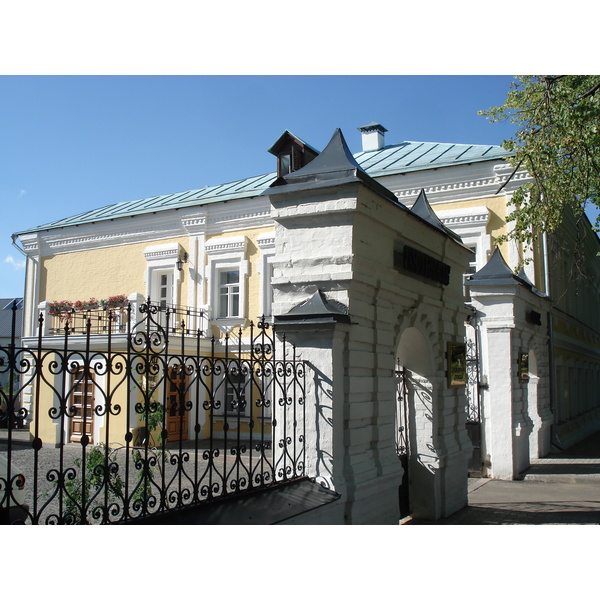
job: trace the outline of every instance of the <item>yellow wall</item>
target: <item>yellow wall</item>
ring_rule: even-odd
[[[40,290],[39,301],[88,300],[93,297],[99,299],[120,294],[129,295],[133,293],[147,294],[144,278],[147,266],[143,251],[152,244],[144,243],[74,252],[41,258]],[[240,230],[207,237],[206,241],[221,240],[228,237],[245,235],[248,239],[247,254],[249,265],[245,311],[247,318],[256,322],[260,312],[260,278],[258,274],[258,263],[260,252],[256,239],[259,235],[273,231],[272,226],[258,229]],[[179,292],[180,304],[187,305],[189,278],[188,271],[184,268],[180,275],[180,288]],[[181,237],[161,241],[157,244],[179,243],[186,252],[190,253],[189,238]],[[205,265],[199,265],[200,270]]]
[[[144,279],[147,265],[143,250],[151,244],[145,243],[81,251],[41,258],[40,301],[87,300],[91,297],[98,299],[120,294],[129,295],[136,292],[145,294],[146,290]],[[186,250],[186,238],[168,240],[168,242],[180,242]]]
[[[434,210],[441,211],[459,209],[465,209],[486,206],[490,212],[490,217],[487,226],[486,233],[492,237],[492,243],[494,244],[496,239],[508,232],[506,221],[507,212],[506,207],[506,195],[499,195],[501,196],[486,197],[478,199],[463,201],[439,203],[433,206]],[[508,247],[504,243],[500,248],[504,258],[508,261]]]

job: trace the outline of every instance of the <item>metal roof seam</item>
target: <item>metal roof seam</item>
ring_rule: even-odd
[[[455,159],[456,160],[460,159],[461,157],[473,148],[472,144],[471,146],[470,144],[464,151],[458,155]]]
[[[430,161],[430,163],[432,163],[437,160],[439,159],[445,154],[451,151],[455,146],[455,144],[452,144],[445,150]]]
[[[418,160],[422,158],[431,151],[436,148],[438,144],[437,144],[431,148],[427,149],[424,153],[418,156],[411,161],[407,163],[407,166],[411,166],[413,164]]]
[[[402,149],[402,147],[398,147],[392,152],[386,153],[384,149],[377,151],[377,155],[372,158],[376,158],[376,156],[384,155],[380,159],[372,162],[367,165],[368,160],[363,163],[361,163],[361,167],[365,169],[370,169],[383,162],[388,161],[391,157]]]

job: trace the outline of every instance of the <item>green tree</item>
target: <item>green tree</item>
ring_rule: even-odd
[[[479,112],[493,122],[508,121],[518,126],[515,135],[501,145],[512,153],[510,160],[515,172],[520,169],[526,170],[532,177],[532,181],[521,186],[514,194],[510,204],[514,208],[508,219],[514,222],[514,230],[504,238],[530,244],[540,232],[554,232],[562,221],[565,210],[571,209],[576,217],[582,217],[588,202],[600,207],[600,76],[576,75],[539,76],[518,76],[513,80],[504,105]],[[600,224],[600,216],[596,221],[596,229]]]

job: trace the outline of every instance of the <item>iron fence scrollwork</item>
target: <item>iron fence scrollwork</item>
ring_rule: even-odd
[[[473,448],[468,467],[469,474],[481,474],[483,470],[482,453],[482,422],[481,391],[487,387],[481,382],[479,347],[479,326],[475,309],[471,312],[466,321],[467,326],[465,339],[466,349],[466,382],[465,391],[467,403],[466,410],[467,414],[466,423],[467,433],[472,444]]]
[[[7,466],[0,474],[0,508],[19,509],[17,520],[33,524],[124,523],[271,486],[304,476],[305,454],[305,405],[304,366],[284,337],[277,340],[272,326],[265,318],[221,340],[205,337],[201,329],[192,334],[181,314],[147,301],[138,307],[136,316],[130,304],[122,321],[127,332],[104,327],[101,343],[95,337],[95,325],[89,317],[84,331],[73,336],[67,321],[61,336],[43,337],[43,313],[40,317],[39,336],[18,347],[15,330],[8,345],[0,347],[0,373],[8,382],[0,391],[0,455]]]

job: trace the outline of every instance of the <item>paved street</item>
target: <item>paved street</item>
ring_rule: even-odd
[[[552,454],[548,457],[536,460],[528,470],[522,474],[522,481],[505,481],[473,478],[469,480],[469,506],[446,519],[434,522],[414,519],[407,521],[405,525],[485,525],[512,524],[600,524],[600,432],[570,449],[558,454]],[[16,431],[15,436],[15,461],[27,453],[19,451],[30,447],[25,431]]]
[[[600,432],[565,451],[537,460],[522,475],[523,479],[518,481],[505,481],[486,479],[469,479],[469,506],[448,518],[435,522],[412,520],[404,524],[418,525],[425,524],[448,525],[551,524],[600,524]]]

